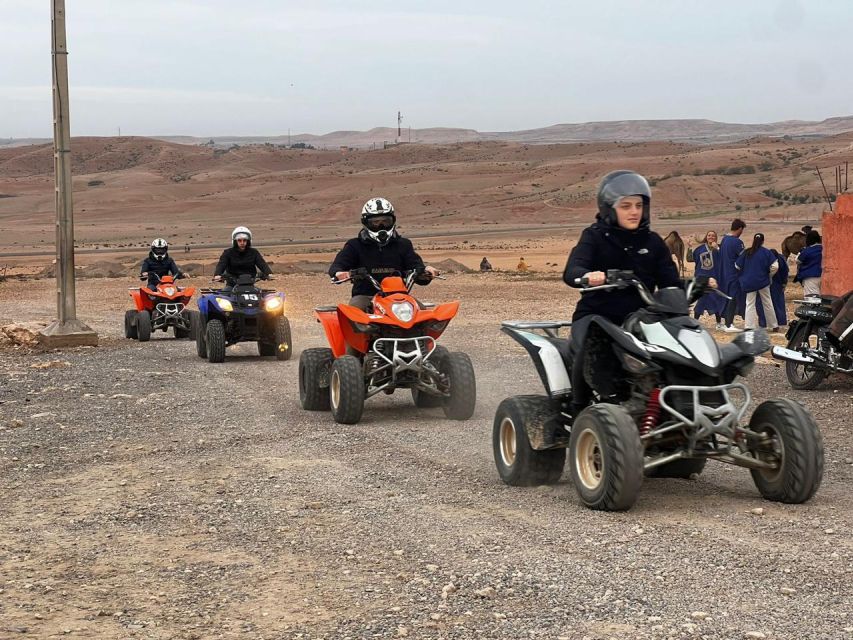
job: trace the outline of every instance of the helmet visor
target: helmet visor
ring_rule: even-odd
[[[164,246],[160,247],[156,247],[156,246],[151,248],[154,255],[158,256],[162,256],[166,254],[167,252],[167,247]]]
[[[394,225],[394,216],[388,215],[379,215],[368,217],[365,223],[368,229],[375,232],[380,230],[391,231]]]

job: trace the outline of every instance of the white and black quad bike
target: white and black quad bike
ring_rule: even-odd
[[[636,287],[646,306],[629,316],[621,327],[599,316],[590,323],[584,349],[584,374],[593,391],[593,402],[574,419],[570,416],[571,388],[569,339],[558,335],[570,322],[504,322],[501,329],[529,351],[547,393],[506,398],[496,412],[493,428],[493,451],[498,473],[507,485],[526,486],[557,483],[562,475],[568,449],[571,478],[582,503],[592,509],[615,511],[629,509],[636,501],[645,476],[686,478],[701,473],[708,459],[749,468],[756,486],[765,499],[788,503],[801,503],[811,499],[821,484],[824,462],[822,435],[806,407],[789,399],[771,399],[760,404],[746,424],[743,420],[751,400],[750,389],[736,378],[749,375],[756,357],[771,347],[765,330],[745,331],[731,343],[719,344],[689,313],[689,304],[709,290],[706,282],[692,281],[685,288],[665,288],[653,294],[629,271],[608,271],[605,285],[584,288],[581,292]]]

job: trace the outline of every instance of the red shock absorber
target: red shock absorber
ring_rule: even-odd
[[[658,423],[661,415],[660,392],[660,388],[653,388],[650,393],[645,414],[640,425],[639,431],[641,436],[647,435]]]

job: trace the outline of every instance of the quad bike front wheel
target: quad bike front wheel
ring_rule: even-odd
[[[212,319],[207,323],[206,332],[207,354],[208,361],[212,363],[219,363],[224,362],[225,357],[226,343],[225,328],[223,322],[218,319]]]
[[[356,424],[362,416],[365,397],[365,391],[363,371],[361,362],[355,357],[350,355],[344,355],[334,360],[331,368],[329,390],[330,409],[336,422],[346,424]]]
[[[818,387],[829,374],[823,369],[811,367],[804,363],[785,361],[786,376],[792,388],[799,390],[812,390]],[[798,328],[787,345],[788,349],[799,351],[804,347],[816,349],[820,347],[820,338],[815,328],[808,328],[805,324]]]
[[[137,330],[135,322],[137,313],[135,310],[127,310],[124,319],[124,334],[127,339],[137,339]]]
[[[187,311],[188,316],[189,328],[189,332],[188,339],[193,340],[197,340],[197,336],[199,331],[200,323],[200,312],[193,310]]]
[[[416,388],[412,388],[411,393],[415,406],[419,408],[432,408],[441,407],[445,402],[444,396],[430,394],[422,391]],[[429,360],[435,367],[440,369],[441,362],[446,358],[449,353],[446,347],[440,345],[436,345],[430,355]]]
[[[601,403],[588,407],[577,416],[572,427],[570,442],[570,467],[572,479],[579,497],[585,506],[595,510],[622,511],[630,509],[636,501],[642,484],[644,467],[643,448],[636,425],[625,409],[618,405]]]
[[[310,348],[302,351],[299,362],[299,388],[300,402],[303,409],[313,411],[329,410],[330,406],[330,371],[334,358],[332,350],[328,348]]]
[[[150,340],[151,332],[152,331],[151,316],[147,310],[137,312],[136,323],[137,337],[140,342],[145,342]]]
[[[806,502],[815,494],[821,484],[824,465],[824,451],[821,433],[812,416],[804,406],[792,400],[779,398],[762,402],[750,418],[749,430],[766,435],[766,440],[759,443],[750,443],[750,453],[760,460],[774,464],[776,469],[750,469],[752,478],[761,495],[766,499],[779,502],[794,504]]]
[[[476,403],[476,385],[474,369],[469,356],[462,352],[450,352],[440,362],[439,370],[447,376],[449,387],[449,396],[445,398],[442,407],[447,418],[458,420],[467,420],[473,415]]]
[[[499,476],[504,483],[514,486],[532,486],[558,483],[563,473],[566,456],[566,448],[539,450],[532,449],[526,430],[527,424],[546,420],[553,412],[548,398],[544,396],[527,395],[510,397],[502,401],[498,408],[494,419],[492,437],[494,458]]]
[[[275,329],[275,337],[276,359],[282,361],[289,360],[292,355],[292,344],[291,327],[288,318],[282,315],[276,320]]]
[[[202,323],[200,313],[194,316],[196,319],[195,338],[196,342],[196,348],[198,357],[203,358],[207,358],[206,328]]]
[[[182,316],[187,325],[187,328],[182,328],[175,325],[174,328],[174,335],[176,339],[187,339],[194,336],[192,334],[192,325],[191,314],[194,312],[187,310],[183,310]]]

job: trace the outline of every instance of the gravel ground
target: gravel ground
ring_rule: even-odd
[[[79,283],[80,316],[101,333],[101,347],[56,353],[0,352],[0,637],[177,638],[806,638],[853,638],[853,546],[851,537],[853,382],[835,377],[815,392],[792,392],[776,365],[759,365],[750,381],[756,402],[782,394],[805,403],[823,430],[827,456],[823,486],[810,504],[794,506],[762,501],[746,470],[712,463],[695,481],[647,479],[637,506],[623,514],[594,513],[580,506],[566,475],[557,486],[525,489],[500,484],[491,456],[491,421],[499,400],[512,394],[540,392],[538,380],[526,353],[496,329],[500,319],[566,317],[572,295],[557,281],[471,275],[432,285],[424,299],[462,299],[461,315],[447,331],[444,344],[471,354],[478,378],[478,411],[467,423],[446,420],[440,410],[415,410],[408,393],[372,398],[359,425],[337,426],[327,413],[304,412],[298,406],[297,360],[300,349],[322,345],[321,328],[311,319],[310,306],[343,298],[319,277],[292,277],[275,282],[288,292],[296,356],[290,363],[258,358],[252,344],[230,349],[225,365],[212,365],[197,358],[191,342],[159,337],[144,345],[120,337],[127,282],[104,280]],[[0,283],[0,322],[51,317],[53,282]]]

